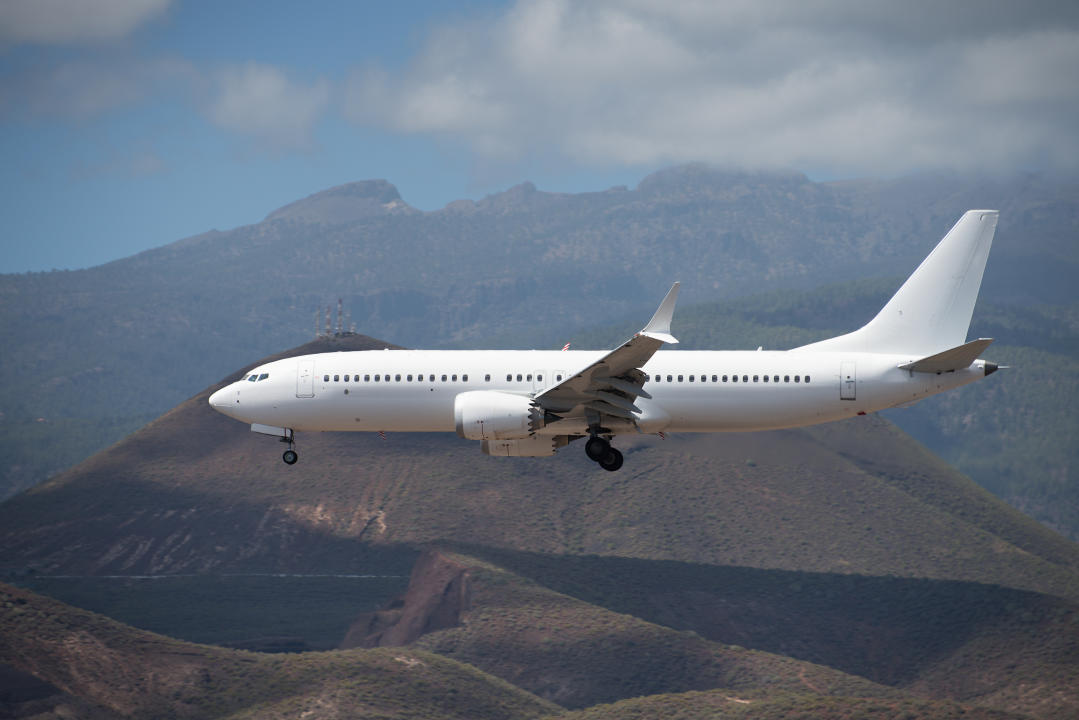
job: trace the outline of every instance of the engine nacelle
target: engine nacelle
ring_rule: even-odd
[[[549,456],[555,453],[557,442],[553,436],[535,435],[530,437],[520,439],[484,440],[481,446],[484,453],[491,456],[510,457],[532,457]]]
[[[461,437],[474,440],[498,440],[527,438],[543,424],[543,412],[535,408],[532,398],[498,391],[469,391],[456,396],[454,406],[456,432]]]

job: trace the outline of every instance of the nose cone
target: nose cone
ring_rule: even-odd
[[[230,402],[227,396],[230,388],[226,387],[214,392],[208,399],[209,404],[216,410],[227,414]]]

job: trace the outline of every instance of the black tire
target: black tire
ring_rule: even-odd
[[[622,467],[624,458],[621,452],[614,448],[610,448],[608,453],[599,461],[599,465],[604,469],[608,471],[617,471]]]
[[[298,459],[298,455],[295,451],[290,449],[284,452],[282,458],[285,463],[289,465],[292,465],[296,463]]]
[[[607,454],[611,448],[609,442],[603,438],[597,436],[593,436],[586,442],[585,451],[588,458],[596,462],[600,462]]]

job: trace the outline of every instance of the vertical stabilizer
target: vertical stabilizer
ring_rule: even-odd
[[[998,210],[968,210],[960,219],[872,321],[857,331],[795,349],[799,351],[840,351],[930,355],[964,344],[966,338],[998,218]]]

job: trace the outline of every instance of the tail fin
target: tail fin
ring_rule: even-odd
[[[928,356],[964,344],[998,219],[998,210],[968,210],[872,321],[860,329],[845,335],[800,347],[795,350],[872,352],[906,354]]]

